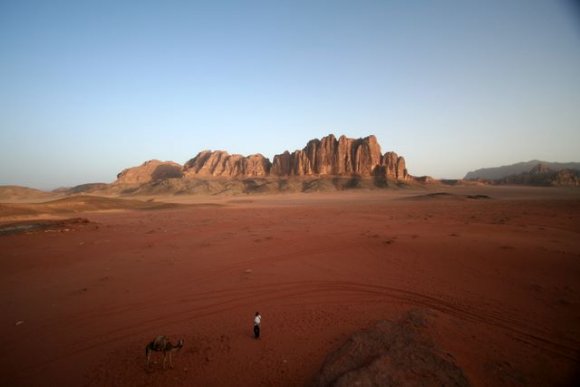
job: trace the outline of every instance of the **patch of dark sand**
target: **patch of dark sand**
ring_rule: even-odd
[[[0,236],[37,231],[49,231],[47,230],[61,231],[70,230],[72,227],[90,223],[89,219],[83,218],[69,218],[71,219],[51,220],[43,220],[25,221],[2,224],[0,224]]]
[[[465,196],[469,199],[479,200],[484,199],[490,199],[492,198],[488,195],[480,194],[475,194],[471,195],[467,195]]]
[[[476,194],[462,195],[446,192],[436,192],[428,194],[402,198],[399,200],[455,200],[459,201],[469,199],[474,200],[491,199],[491,197],[487,195],[481,194]]]

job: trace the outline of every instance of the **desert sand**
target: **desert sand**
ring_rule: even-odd
[[[31,219],[86,218],[0,235],[0,296],[2,333],[0,359],[3,386],[66,385],[115,386],[215,386],[248,385],[283,386],[310,385],[329,353],[340,347],[353,333],[383,320],[394,321],[413,309],[429,315],[428,334],[439,350],[460,367],[471,385],[571,385],[577,380],[580,357],[580,190],[473,186],[440,189],[444,193],[422,190],[393,190],[252,196],[142,198],[144,203],[96,202],[80,205],[78,197],[53,204],[5,204],[0,207],[0,223],[20,224]],[[186,340],[184,348],[174,355],[174,368],[162,369],[160,354],[154,354],[155,363],[145,368],[145,345],[157,335]],[[252,319],[256,310],[262,314],[262,338],[252,338]]]

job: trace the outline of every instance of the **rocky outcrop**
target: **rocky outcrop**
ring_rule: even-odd
[[[375,173],[375,175],[384,175],[385,179],[392,180],[406,181],[410,179],[410,177],[407,172],[405,159],[401,156],[399,156],[394,152],[388,152],[381,158],[381,164],[379,168]]]
[[[342,136],[337,140],[332,134],[320,140],[316,139],[309,141],[304,149],[295,151],[291,154],[287,152],[274,157],[271,174],[275,176],[299,176],[322,175],[352,175],[371,176],[375,166],[380,164],[381,155],[380,148],[374,136],[370,136],[363,139],[352,139]]]
[[[192,177],[201,176],[206,177],[210,176],[217,177],[264,177],[269,175],[271,166],[270,160],[260,154],[256,154],[245,157],[237,154],[231,155],[224,151],[212,151],[206,150],[199,153],[192,159],[185,163],[183,170],[185,177]]]
[[[150,160],[139,166],[126,169],[121,172],[117,175],[117,179],[115,183],[120,184],[134,185],[135,184],[141,184],[158,181],[170,178],[181,178],[183,174],[181,165],[173,162],[164,162],[157,160]]]
[[[383,176],[390,180],[409,180],[404,158],[393,152],[388,152],[384,155],[381,154],[381,149],[374,135],[359,139],[353,139],[342,136],[337,140],[332,134],[319,140],[315,139],[308,142],[305,148],[290,153],[287,151],[274,157],[271,170],[271,175],[280,177],[289,176],[310,176],[314,175],[355,176],[369,177],[374,176]]]
[[[204,150],[185,163],[183,167],[176,163],[151,160],[137,167],[127,169],[120,173],[116,182],[119,185],[153,184],[171,178],[183,178],[187,179],[215,177],[244,179],[253,178],[264,178],[309,177],[322,179],[328,176],[343,178],[373,178],[376,186],[387,186],[389,181],[403,182],[412,180],[406,171],[405,159],[392,152],[382,153],[376,137],[372,135],[364,138],[354,139],[343,136],[337,139],[332,134],[321,139],[311,139],[303,149],[276,155],[272,161],[260,154],[246,156],[220,151]],[[337,181],[337,189],[343,186],[358,186],[353,182]]]
[[[430,176],[420,176],[414,178],[415,181],[424,184],[429,184],[436,183],[439,181],[435,179],[434,179]]]
[[[546,186],[580,186],[580,170],[568,169],[563,169],[556,171],[549,168],[546,164],[541,163],[533,167],[529,172],[512,175],[499,179],[491,181],[492,184],[512,184],[523,185]]]
[[[551,185],[572,186],[576,186],[576,187],[580,186],[580,171],[578,170],[565,169],[559,171],[554,174],[551,181]]]
[[[334,386],[469,386],[470,384],[462,369],[458,366],[450,355],[438,347],[428,334],[428,327],[431,323],[423,310],[413,310],[396,322],[381,321],[372,328],[357,332],[341,347],[329,355],[311,385],[319,387]]]

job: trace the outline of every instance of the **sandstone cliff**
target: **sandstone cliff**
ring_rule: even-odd
[[[172,178],[181,178],[183,174],[181,165],[173,162],[164,162],[157,160],[150,160],[137,167],[128,168],[119,173],[117,176],[116,184],[128,184],[126,185],[142,184]]]
[[[388,181],[404,182],[412,180],[406,169],[405,159],[392,152],[383,154],[375,136],[354,139],[341,136],[338,140],[332,134],[321,139],[311,139],[303,149],[276,155],[272,161],[260,154],[245,156],[219,151],[204,150],[181,166],[177,163],[154,160],[148,161],[140,166],[127,169],[118,174],[117,185],[155,184],[158,190],[157,184],[170,178],[190,179],[219,177],[229,179],[305,177],[323,178],[327,176],[346,178],[373,178],[377,186],[388,185]],[[341,186],[348,184],[341,181],[337,183]]]
[[[271,176],[309,176],[313,175],[356,176],[368,177],[381,175],[392,180],[408,180],[409,177],[406,170],[404,158],[398,156],[393,152],[388,152],[384,155],[381,154],[381,149],[374,135],[359,139],[352,139],[342,135],[338,140],[332,134],[319,140],[315,139],[308,142],[305,148],[290,153],[287,151],[274,157],[271,170]]]
[[[295,151],[291,154],[287,152],[274,156],[272,171],[272,175],[279,176],[337,175],[352,175],[371,176],[373,168],[381,163],[381,149],[373,135],[362,139],[352,139],[342,136],[337,140],[332,134],[320,140],[316,139],[309,141],[304,149]]]
[[[271,164],[269,160],[260,154],[251,155],[246,157],[237,154],[231,155],[224,151],[210,151],[206,150],[199,153],[192,159],[185,163],[183,170],[185,177],[203,176],[242,177],[264,177],[269,175]]]

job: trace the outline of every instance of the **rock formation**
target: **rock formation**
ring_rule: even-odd
[[[172,178],[181,178],[183,174],[181,165],[173,162],[164,162],[157,160],[150,160],[137,167],[128,168],[124,170],[117,175],[117,179],[115,183],[120,184],[125,184],[130,185],[141,184]]]
[[[329,355],[312,383],[312,387],[341,386],[416,386],[469,386],[470,384],[462,369],[458,367],[451,356],[440,349],[428,334],[428,328],[431,323],[422,310],[413,310],[396,322],[381,321],[369,329],[357,332],[344,343],[344,345]]]
[[[388,152],[382,156],[380,147],[375,136],[370,136],[360,139],[353,139],[342,136],[337,140],[332,134],[319,140],[315,139],[308,142],[305,148],[295,151],[291,154],[287,151],[274,157],[271,170],[271,176],[306,176],[319,175],[350,176],[354,175],[366,177],[382,175],[391,180],[409,180],[405,165],[405,159],[392,152]]]
[[[549,168],[546,164],[540,163],[533,167],[530,171],[512,175],[499,179],[491,181],[492,184],[514,184],[523,185],[546,186],[580,186],[580,170],[569,169],[553,170]]]
[[[380,166],[375,170],[375,176],[382,176],[389,180],[408,181],[410,177],[407,172],[405,159],[401,156],[399,156],[394,152],[388,152],[382,157]]]
[[[226,177],[264,177],[269,175],[271,166],[270,161],[261,154],[256,154],[245,157],[237,154],[231,155],[224,151],[212,151],[206,150],[199,153],[185,164],[183,168],[184,176],[189,177],[203,176]]]
[[[274,157],[273,162],[260,154],[245,156],[219,151],[204,150],[185,163],[183,167],[176,163],[151,160],[137,167],[126,169],[119,174],[116,185],[125,185],[152,184],[156,186],[158,182],[171,178],[181,178],[185,179],[221,177],[229,179],[305,177],[320,178],[327,176],[334,176],[344,178],[373,178],[378,186],[386,186],[388,181],[404,182],[412,180],[407,172],[404,158],[393,152],[382,153],[376,137],[372,135],[364,138],[354,139],[343,136],[337,139],[332,134],[320,139],[309,140],[305,148],[291,153],[287,151]],[[342,186],[345,182],[337,182]]]
[[[564,169],[556,172],[552,179],[551,185],[572,186],[576,186],[576,187],[580,186],[580,171],[568,169]]]

